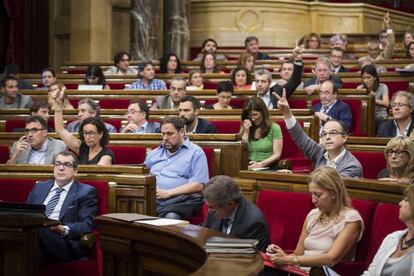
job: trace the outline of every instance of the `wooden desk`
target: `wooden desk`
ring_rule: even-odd
[[[0,211],[0,275],[9,276],[7,275],[22,276],[34,276],[38,275],[39,269],[39,255],[38,234],[38,230],[40,227],[57,225],[57,221],[52,221],[48,219],[43,215],[36,213],[13,213]]]
[[[270,172],[240,171],[238,177],[236,180],[244,195],[254,203],[256,199],[256,192],[264,190],[277,190],[295,192],[308,192],[308,183],[309,175],[297,174],[289,174]],[[407,185],[393,182],[380,181],[369,179],[361,179],[345,178],[344,182],[348,192],[351,197],[374,200],[375,201],[382,202],[397,203],[401,201],[402,195]]]
[[[100,216],[95,219],[96,228],[101,232],[100,242],[103,252],[104,262],[104,275],[154,275],[186,275],[195,273],[191,275],[254,275],[261,271],[263,267],[262,259],[258,254],[246,257],[226,256],[215,254],[208,255],[203,248],[205,241],[208,237],[222,235],[220,232],[193,225],[189,225],[181,227],[177,226],[159,227],[135,223],[130,223],[110,218]]]

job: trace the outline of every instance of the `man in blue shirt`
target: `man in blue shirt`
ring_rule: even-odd
[[[178,117],[169,116],[163,119],[161,123],[161,133],[163,137],[163,143],[149,154],[145,160],[144,164],[150,168],[150,172],[156,176],[157,192],[156,190],[157,202],[157,215],[162,217],[178,219],[185,219],[196,213],[201,207],[203,203],[203,199],[201,195],[205,184],[208,180],[208,168],[206,155],[200,147],[192,143],[185,135],[183,121]]]
[[[155,75],[155,71],[153,63],[150,61],[143,61],[145,62],[141,62],[138,66],[138,80],[129,87],[129,89],[148,90],[167,90],[166,85],[164,81],[158,79],[154,79]]]

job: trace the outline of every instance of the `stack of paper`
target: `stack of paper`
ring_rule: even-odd
[[[254,239],[242,239],[230,238],[216,237],[212,237],[206,240],[205,249],[207,253],[224,253],[247,254],[252,254],[256,253],[256,247],[258,244],[258,240]]]

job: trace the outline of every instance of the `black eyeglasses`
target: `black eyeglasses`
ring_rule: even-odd
[[[216,214],[218,210],[219,210],[224,206],[220,206],[213,208],[209,206],[208,208],[208,212],[212,214]]]
[[[54,164],[55,167],[59,167],[63,166],[65,169],[70,168],[74,168],[74,165],[72,163],[68,162],[62,162],[56,161]]]
[[[85,137],[87,136],[94,137],[97,133],[98,132],[92,131],[89,132],[85,131],[81,131],[80,134],[81,135]]]
[[[330,131],[328,132],[322,131],[320,135],[321,138],[324,138],[328,136],[328,135],[331,136],[335,136],[342,135],[346,134],[344,132],[334,131]]]
[[[397,157],[401,157],[405,154],[409,155],[408,154],[408,151],[402,150],[387,150],[386,153],[388,157],[391,157],[394,153]]]
[[[46,129],[44,128],[32,128],[28,129],[25,129],[24,132],[27,133],[38,133],[36,132]]]

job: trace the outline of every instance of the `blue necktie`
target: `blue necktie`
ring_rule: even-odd
[[[323,112],[325,114],[327,114],[329,107],[328,106],[324,106],[323,109],[322,113]]]
[[[55,189],[55,193],[47,204],[45,213],[48,218],[52,213],[59,201],[61,192],[64,190],[63,188],[59,187]]]
[[[225,234],[227,234],[227,231],[229,226],[230,218],[225,218],[227,219],[223,219],[222,222],[222,232]]]

